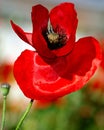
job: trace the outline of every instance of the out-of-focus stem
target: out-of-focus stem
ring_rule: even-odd
[[[28,114],[32,106],[33,102],[33,100],[31,100],[26,110],[20,120],[18,124],[17,125],[16,129],[14,130],[19,130],[21,126],[23,123],[23,122]]]

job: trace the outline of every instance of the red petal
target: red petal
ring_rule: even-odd
[[[32,41],[32,34],[30,33],[25,33],[29,44],[32,45],[33,44]]]
[[[103,69],[104,69],[104,40],[101,41],[102,54],[102,59],[101,64],[100,64]]]
[[[31,17],[32,17],[33,28],[33,32],[40,29],[43,30],[45,29],[46,30],[48,22],[49,16],[48,10],[43,6],[41,5],[35,5],[37,6],[33,6],[32,9]]]
[[[65,95],[80,89],[87,82],[94,73],[100,62],[101,56],[100,48],[97,41],[93,38],[91,37],[87,37],[89,38],[83,38],[79,40],[76,44],[75,48],[72,53],[67,56],[62,57],[55,59],[54,60],[50,62],[50,61],[44,62],[42,58],[35,52],[27,50],[25,50],[17,60],[14,65],[14,73],[16,80],[24,94],[28,97],[32,99],[42,99],[51,100]]]
[[[59,5],[52,9],[50,13],[50,20],[52,25],[55,31],[57,28],[58,27],[63,30],[66,31],[64,32],[68,35],[68,39],[72,33],[74,35],[76,31],[78,19],[77,21],[77,14],[74,8],[74,4],[70,3],[63,3]]]
[[[19,26],[14,23],[13,22],[12,20],[11,23],[13,29],[18,36],[24,41],[32,45],[32,40],[31,37],[32,39],[32,34],[31,33],[27,33],[22,30]]]
[[[73,50],[67,57],[68,66],[67,67],[69,68],[69,72],[74,73],[78,75],[82,75],[82,76],[86,74],[86,72],[90,70],[90,69],[92,66],[94,70],[94,65],[96,69],[96,65],[97,67],[101,59],[101,51],[100,46],[97,40],[92,37],[84,37],[86,38],[82,38],[77,41]]]

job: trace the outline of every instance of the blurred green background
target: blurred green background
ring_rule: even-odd
[[[21,130],[104,130],[104,65],[101,65],[95,74],[84,88],[78,91],[64,97],[56,101],[51,102],[43,101],[35,101],[31,110],[31,111],[22,126]],[[11,84],[11,89],[7,100],[7,104],[6,121],[5,130],[14,130],[18,121],[20,118],[22,113],[26,108],[30,100],[23,95],[15,81],[12,71],[13,69],[13,64],[15,60],[20,54],[24,49],[29,49],[33,50],[33,48],[25,43],[20,39],[16,35],[13,31],[10,24],[11,19],[16,23],[21,26],[24,30],[28,32],[32,32],[31,17],[31,7],[36,4],[42,4],[50,10],[52,8],[56,5],[64,1],[64,0],[0,0],[0,84],[6,81]],[[104,0],[66,0],[66,1],[74,3],[77,11],[79,23],[78,24],[77,34],[77,39],[84,36],[93,36],[98,39],[104,52],[104,45],[103,47],[104,41]],[[2,108],[2,104],[3,98],[0,92],[0,123],[1,125]]]

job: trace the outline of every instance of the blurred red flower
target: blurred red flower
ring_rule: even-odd
[[[12,27],[18,36],[23,40],[32,46],[37,50],[35,51],[27,50],[23,51],[14,64],[14,75],[17,82],[21,89],[25,95],[26,96],[32,99],[53,100],[57,98],[78,90],[84,86],[85,84],[91,77],[94,73],[100,63],[101,57],[100,47],[98,42],[95,38],[91,37],[86,37],[79,39],[76,43],[75,41],[75,37],[78,19],[77,21],[77,14],[74,8],[74,4],[70,3],[63,3],[53,8],[49,13],[47,9],[41,5],[37,5],[32,7],[32,13],[31,13],[33,28],[33,32],[31,33],[24,32],[19,26],[15,24],[11,21],[11,23]]]
[[[0,65],[0,81],[1,83],[8,82],[12,81],[13,79],[13,74],[12,76],[13,68],[12,64],[7,63],[3,63],[1,64]]]
[[[66,100],[62,98],[57,98],[59,99],[51,100],[52,101],[46,100],[37,100],[34,105],[35,110],[36,109],[40,109],[47,108],[53,105],[58,106],[56,107],[64,106],[66,104]]]

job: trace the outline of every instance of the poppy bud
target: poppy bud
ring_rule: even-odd
[[[5,98],[8,94],[10,89],[10,85],[7,83],[2,83],[0,87],[0,90],[4,97],[5,95]]]

